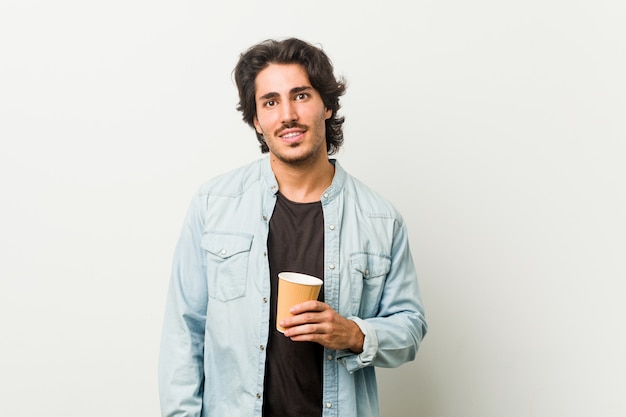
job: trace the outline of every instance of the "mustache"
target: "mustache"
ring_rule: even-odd
[[[284,131],[288,129],[292,129],[296,128],[304,130],[308,130],[307,126],[298,123],[294,121],[286,123],[283,123],[280,129],[279,129],[275,132],[276,136],[279,136]]]

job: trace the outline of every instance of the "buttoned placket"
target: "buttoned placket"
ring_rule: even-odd
[[[270,185],[268,192],[264,197],[262,211],[259,218],[263,232],[262,243],[263,241],[261,262],[263,271],[262,276],[263,281],[262,286],[261,305],[262,314],[260,334],[261,339],[258,346],[259,356],[258,373],[259,377],[257,381],[258,390],[255,395],[256,400],[255,409],[255,415],[260,417],[262,410],[263,390],[265,369],[266,347],[269,336],[269,314],[270,305],[269,301],[270,297],[270,276],[268,256],[267,241],[269,230],[269,223],[276,201],[275,193],[277,189],[277,185]]]
[[[324,275],[325,302],[338,312],[339,310],[339,235],[337,205],[336,197],[331,197],[331,192],[327,191],[321,195],[321,201],[323,210],[325,227],[324,230],[324,241],[325,277]],[[337,390],[338,380],[338,363],[334,360],[336,355],[335,351],[325,348],[325,356],[326,360],[323,365],[324,373],[323,378],[324,382],[323,389],[323,417],[336,417],[338,409],[335,405],[338,400],[338,394]]]

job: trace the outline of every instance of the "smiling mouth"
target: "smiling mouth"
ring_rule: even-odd
[[[298,144],[304,137],[305,132],[306,134],[306,129],[298,127],[292,127],[283,130],[278,136],[284,143],[292,145]]]
[[[281,138],[286,139],[288,139],[296,137],[301,135],[305,132],[299,131],[297,132],[291,132],[284,135],[281,135]]]
[[[285,123],[280,131],[275,135],[288,142],[292,142],[301,137],[305,134],[307,130],[306,126],[300,124],[296,122],[289,123]]]

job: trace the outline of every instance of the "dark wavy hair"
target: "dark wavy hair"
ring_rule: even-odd
[[[312,86],[320,95],[326,108],[332,111],[331,117],[325,121],[326,129],[326,141],[327,153],[331,155],[335,154],[343,143],[343,130],[344,117],[339,117],[337,113],[340,108],[339,97],[345,93],[346,83],[342,78],[336,79],[331,61],[322,49],[296,38],[290,38],[281,41],[270,39],[253,46],[242,54],[233,72],[239,95],[237,110],[242,112],[242,117],[245,122],[254,129],[254,118],[256,114],[255,87],[255,79],[259,72],[271,64],[290,64],[294,63],[302,65],[307,73]],[[262,153],[267,153],[269,149],[263,135],[255,131]]]

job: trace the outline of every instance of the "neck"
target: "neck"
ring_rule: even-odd
[[[290,164],[279,160],[271,154],[270,158],[271,166],[278,183],[281,194],[291,201],[305,203],[319,201],[321,195],[330,185],[334,176],[335,168],[326,157],[311,164]]]

